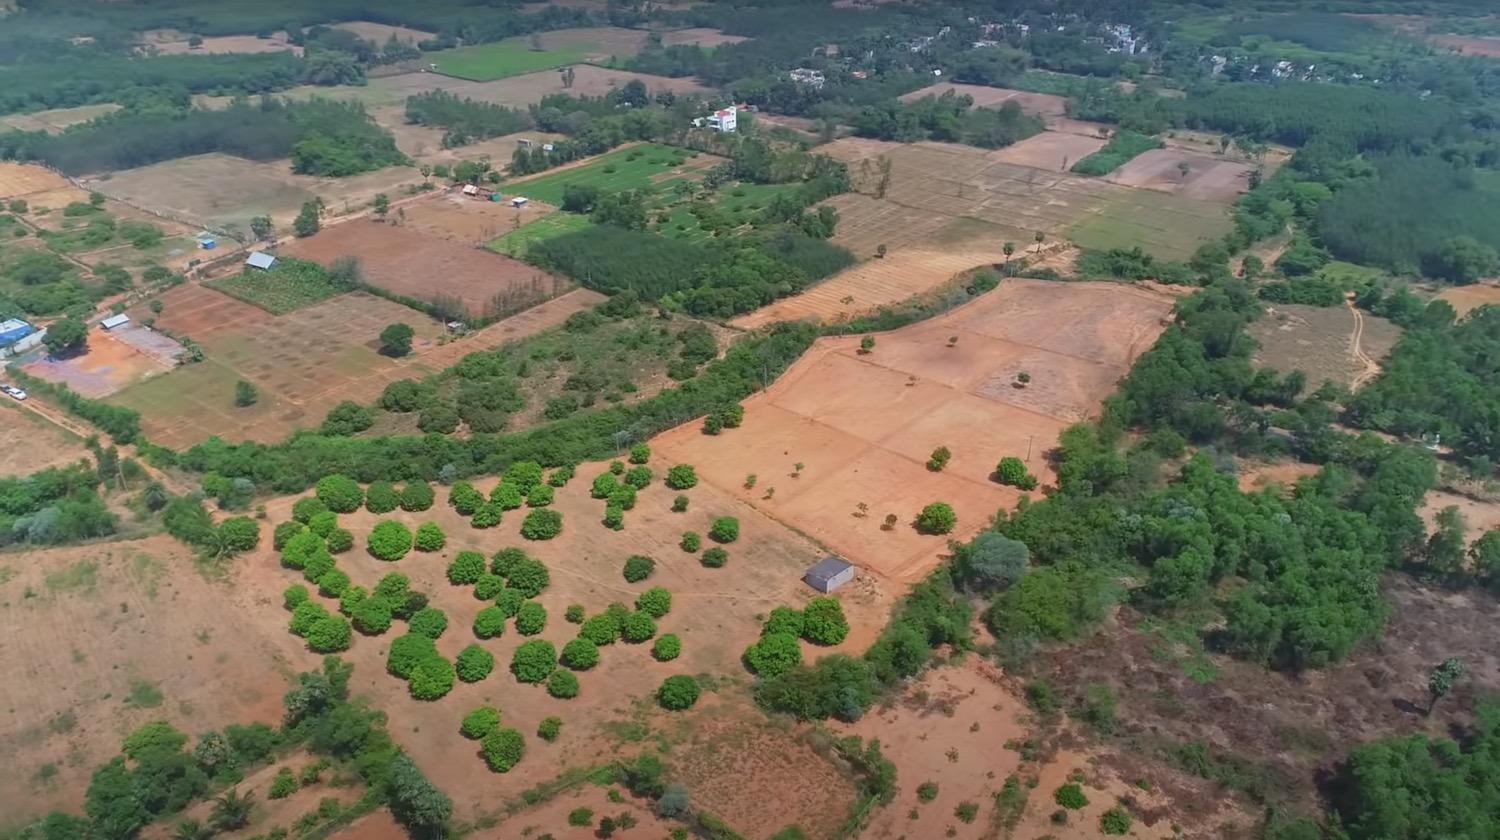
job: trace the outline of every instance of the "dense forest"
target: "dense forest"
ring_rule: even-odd
[[[1040,133],[1045,125],[1039,116],[1025,113],[1017,103],[1008,100],[997,109],[973,108],[973,99],[966,95],[955,96],[950,92],[938,97],[926,97],[910,103],[892,102],[863,108],[854,119],[855,132],[861,136],[910,143],[922,139],[960,143],[991,149],[1004,147]]]

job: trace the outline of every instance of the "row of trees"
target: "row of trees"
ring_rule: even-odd
[[[1025,113],[1017,102],[1007,101],[997,109],[973,108],[973,98],[967,95],[955,95],[950,91],[938,97],[926,97],[907,104],[894,100],[863,108],[854,119],[855,132],[861,136],[905,142],[927,139],[959,143],[991,149],[1004,147],[1040,133],[1045,127],[1042,117]]]
[[[436,90],[416,94],[407,100],[405,114],[408,123],[444,129],[443,147],[451,148],[494,137],[518,132],[533,127],[533,122],[527,113],[510,108],[455,95],[446,91]]]

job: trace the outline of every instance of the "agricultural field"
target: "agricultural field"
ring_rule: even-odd
[[[436,72],[470,81],[490,81],[541,70],[548,70],[581,62],[588,52],[577,48],[532,50],[523,41],[508,41],[455,48],[426,55]]]
[[[403,26],[396,26],[366,21],[348,21],[334,24],[331,28],[346,30],[366,40],[372,41],[378,45],[384,45],[393,35],[400,41],[414,44],[435,37],[435,33]]]
[[[33,354],[21,366],[26,373],[45,380],[66,385],[78,393],[91,398],[103,398],[167,373],[175,367],[174,353],[180,349],[175,342],[136,325],[119,328],[132,333],[144,333],[142,342],[127,340],[127,335],[95,328],[90,331],[86,351],[59,358],[43,352]],[[152,337],[164,346],[157,352],[150,352]]]
[[[1351,389],[1371,379],[1379,370],[1378,364],[1394,347],[1401,334],[1401,329],[1388,320],[1344,306],[1328,307],[1275,304],[1268,313],[1250,326],[1249,332],[1261,345],[1254,358],[1256,364],[1270,367],[1284,373],[1299,369],[1307,376],[1307,390],[1314,390],[1326,380]]]
[[[203,37],[201,45],[193,46],[189,43],[190,34],[172,29],[157,29],[141,33],[141,45],[138,49],[144,54],[157,55],[209,54],[291,52],[299,56],[303,54],[303,47],[291,44],[285,31],[278,31],[268,38],[260,38],[254,35],[236,35]]]
[[[1436,296],[1453,306],[1460,318],[1482,305],[1500,305],[1500,282],[1484,282],[1462,286],[1451,286],[1444,289]]]
[[[96,118],[119,110],[120,106],[112,103],[98,104],[38,111],[21,114],[13,114],[0,117],[0,126],[20,131],[45,131],[49,133],[59,133],[71,126],[87,122]]]
[[[283,315],[326,300],[342,293],[346,290],[324,274],[283,260],[268,270],[245,268],[238,274],[206,282],[204,285],[244,302],[258,307],[274,315]]]
[[[1252,164],[1216,156],[1169,149],[1155,149],[1139,155],[1106,176],[1106,180],[1123,186],[1148,188],[1206,202],[1229,203],[1248,190],[1248,179],[1255,168]]]
[[[502,255],[440,238],[400,225],[368,218],[331,226],[312,236],[291,241],[279,250],[284,255],[314,261],[326,266],[342,258],[356,258],[368,283],[401,295],[429,301],[461,301],[472,319],[518,311],[554,297],[571,287],[569,282]]]
[[[274,603],[261,605],[197,572],[189,550],[170,537],[159,537],[65,548],[38,549],[0,557],[0,656],[21,679],[6,680],[0,694],[0,760],[8,769],[8,783],[0,787],[0,829],[58,807],[78,812],[93,769],[118,753],[123,735],[149,720],[167,718],[186,731],[198,733],[236,723],[278,721],[288,673],[284,656],[276,650],[281,632],[262,635],[257,627],[224,620],[239,609],[275,611]]]
[[[998,108],[1006,102],[1014,101],[1026,112],[1041,116],[1048,121],[1065,116],[1067,98],[1062,96],[971,84],[939,83],[899,96],[901,102],[911,102],[930,97],[939,97],[949,94],[970,96],[974,100],[973,108]]]
[[[403,202],[391,218],[404,229],[466,245],[484,245],[503,233],[517,230],[549,216],[555,209],[541,202],[531,202],[520,208],[512,207],[507,201],[497,202],[466,196],[456,188],[451,188],[426,200]]]
[[[587,216],[570,212],[554,211],[539,219],[507,233],[491,241],[488,247],[502,254],[519,259],[524,259],[528,249],[535,243],[589,227],[592,223]]]
[[[532,176],[510,180],[502,187],[507,194],[523,196],[555,206],[561,206],[565,188],[570,185],[593,186],[607,192],[647,188],[665,189],[680,181],[697,180],[701,173],[722,161],[719,157],[655,143],[646,143],[629,146],[586,160],[575,166],[565,166]]]
[[[1024,457],[1043,485],[1052,480],[1044,455],[1065,427],[1092,416],[1137,355],[1149,348],[1166,325],[1172,297],[1111,283],[1066,283],[1013,279],[943,316],[875,336],[875,347],[863,353],[859,336],[822,339],[766,391],[747,399],[744,426],[719,436],[704,436],[695,424],[668,431],[655,445],[673,460],[697,463],[704,479],[808,534],[884,580],[915,583],[935,567],[951,539],[965,539],[986,524],[993,512],[1013,506],[1021,493],[990,478],[1002,456]],[[958,528],[946,538],[921,534],[911,524],[923,505],[946,500],[958,514]],[[931,452],[942,445],[952,450],[952,464],[938,473],[924,466]],[[745,487],[750,473],[758,474],[752,490]],[[889,530],[883,527],[887,514],[896,518]]]
[[[0,403],[0,476],[26,475],[51,467],[58,467],[77,462],[88,454],[81,439],[10,400]]]

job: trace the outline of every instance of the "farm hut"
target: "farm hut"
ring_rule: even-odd
[[[462,187],[462,194],[469,196],[475,196],[479,194],[478,188],[472,184],[467,184]]]
[[[100,322],[100,326],[107,331],[111,331],[130,322],[130,317],[124,313],[120,313],[107,318]]]
[[[829,593],[852,580],[855,574],[855,567],[847,562],[836,557],[830,556],[813,565],[805,574],[803,580],[821,593]]]
[[[515,197],[511,199],[511,205],[516,208],[520,208],[525,206],[529,203],[529,199],[525,197]]]
[[[0,348],[8,348],[35,332],[35,327],[27,322],[17,319],[10,319],[0,322]]]
[[[255,251],[250,254],[246,261],[247,267],[262,270],[269,270],[276,264],[276,257],[260,251]]]

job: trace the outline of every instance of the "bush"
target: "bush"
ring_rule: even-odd
[[[497,575],[487,574],[481,575],[475,584],[474,595],[478,600],[488,600],[495,599],[505,587],[505,580]]]
[[[386,513],[394,510],[399,506],[400,498],[393,485],[386,481],[377,481],[371,483],[366,493],[365,504],[366,509],[372,513]]]
[[[305,638],[317,621],[330,615],[321,603],[313,601],[304,601],[293,608],[289,626],[292,633]]]
[[[677,490],[689,489],[695,486],[698,482],[695,470],[691,465],[675,465],[668,470],[665,483],[671,488]]]
[[[553,470],[547,479],[547,484],[552,487],[557,488],[564,487],[575,476],[575,469],[571,466],[564,466]]]
[[[919,531],[926,534],[938,535],[950,533],[956,525],[957,517],[951,505],[943,502],[936,502],[925,506],[917,518],[916,526]]]
[[[285,589],[283,595],[283,600],[284,608],[290,611],[307,602],[310,596],[306,587],[300,584],[293,584]]]
[[[528,540],[549,540],[561,533],[563,523],[561,513],[551,509],[543,508],[538,508],[530,511],[523,522],[521,529],[521,535]]]
[[[1079,784],[1073,783],[1068,783],[1057,788],[1054,793],[1054,801],[1059,805],[1065,808],[1075,810],[1088,806],[1088,800]]]
[[[317,482],[315,490],[316,496],[328,509],[337,513],[350,513],[358,510],[364,501],[364,494],[358,483],[346,476],[337,474],[324,477]]]
[[[598,647],[594,642],[587,638],[581,636],[570,641],[564,645],[561,655],[561,662],[565,667],[575,670],[589,670],[598,664],[600,657]]]
[[[674,660],[680,656],[681,650],[681,640],[676,634],[667,634],[657,638],[652,648],[652,654],[655,659],[662,662]]]
[[[629,460],[631,464],[642,465],[648,463],[651,456],[651,449],[649,445],[644,443],[636,443],[630,448]]]
[[[395,599],[400,598],[405,598],[409,591],[409,578],[405,575],[398,572],[393,572],[385,575],[377,583],[374,594]]]
[[[420,661],[413,670],[409,682],[409,694],[415,699],[427,701],[437,700],[446,695],[452,689],[455,679],[455,669],[453,663],[440,655],[434,654]]]
[[[435,503],[435,494],[431,486],[424,481],[409,481],[403,488],[400,495],[400,506],[404,511],[417,512],[428,510]]]
[[[612,530],[619,531],[624,529],[624,509],[614,504],[606,505],[605,514],[602,520],[602,524],[606,527]]]
[[[568,670],[556,669],[549,675],[547,682],[547,690],[551,696],[561,699],[570,699],[577,696],[580,688],[578,679],[575,674]]]
[[[499,727],[501,716],[497,709],[487,706],[482,706],[466,714],[461,723],[460,731],[463,736],[472,740],[477,740],[481,739]]]
[[[682,675],[667,677],[656,693],[656,699],[663,708],[675,711],[684,710],[693,706],[700,697],[700,689],[698,683],[693,677]]]
[[[523,592],[514,588],[505,588],[496,599],[496,606],[507,618],[514,617],[519,611],[521,607],[527,600]]]
[[[338,597],[349,588],[351,582],[348,574],[336,568],[332,568],[319,577],[317,581],[321,593],[328,597]]]
[[[288,540],[305,531],[306,527],[303,523],[295,521],[287,521],[277,525],[273,532],[273,548],[278,551],[283,550]]]
[[[498,526],[502,520],[502,511],[500,506],[491,501],[480,506],[471,519],[471,526],[477,529],[486,529]]]
[[[394,676],[408,680],[414,672],[418,664],[427,659],[438,655],[435,644],[431,638],[414,632],[410,632],[392,640],[387,657],[387,671]]]
[[[513,510],[521,507],[524,501],[524,495],[518,487],[506,481],[502,481],[493,491],[491,497],[491,503],[503,510]]]
[[[671,507],[672,512],[687,512],[690,500],[686,495],[677,495],[674,499],[673,503]]]
[[[1100,818],[1100,831],[1107,835],[1125,835],[1129,833],[1132,823],[1132,816],[1124,808],[1116,806],[1103,813]]]
[[[306,524],[317,514],[328,510],[328,506],[318,496],[300,498],[292,507],[292,516],[294,521]]]
[[[701,537],[697,532],[689,531],[683,534],[679,544],[683,551],[690,553],[696,553],[701,547]]]
[[[227,551],[236,553],[250,551],[256,548],[259,542],[259,524],[252,518],[240,516],[224,520],[217,529],[217,535],[220,546]]]
[[[449,503],[461,516],[472,516],[486,501],[485,497],[468,482],[460,481],[452,485],[449,494]]]
[[[418,633],[432,639],[440,638],[445,631],[448,624],[447,616],[442,610],[432,607],[424,607],[411,616],[409,620],[409,626],[412,632]]]
[[[459,552],[449,564],[446,572],[448,580],[455,585],[472,585],[476,583],[485,575],[486,561],[483,555],[475,551],[465,550]]]
[[[1038,480],[1027,469],[1024,462],[1020,458],[1012,456],[1005,456],[999,463],[996,470],[996,476],[1000,483],[1024,490],[1033,490],[1038,486]]]
[[[326,549],[332,553],[343,553],[351,549],[354,544],[354,535],[349,531],[342,528],[334,528],[326,537]]]
[[[502,635],[508,617],[505,612],[495,605],[481,609],[474,619],[472,627],[475,636],[481,639],[493,638]]]
[[[536,635],[544,629],[547,619],[547,613],[544,607],[539,603],[528,601],[520,606],[516,615],[516,628],[521,635]]]
[[[351,611],[351,616],[355,629],[366,635],[381,635],[390,628],[392,621],[391,605],[387,599],[380,597],[365,597]]]
[[[303,568],[304,576],[308,581],[316,583],[328,572],[334,568],[335,562],[331,555],[325,550],[311,557]]]
[[[493,772],[508,772],[523,758],[525,750],[523,737],[517,730],[508,728],[497,728],[482,738],[481,749],[487,764]]]
[[[737,518],[725,516],[714,519],[708,535],[717,542],[725,544],[734,542],[738,539],[740,531],[740,524]]]
[[[518,681],[526,683],[539,683],[546,679],[556,668],[557,662],[556,650],[552,643],[544,640],[532,640],[521,643],[514,651],[510,669]]]
[[[626,581],[632,583],[644,580],[653,573],[655,565],[653,558],[641,555],[631,555],[625,562],[623,569],[623,576]]]
[[[494,656],[486,649],[476,644],[470,644],[459,653],[455,660],[456,672],[459,679],[470,683],[482,680],[490,674],[494,666]]]
[[[593,818],[594,813],[590,808],[581,807],[569,812],[567,819],[570,826],[581,827],[591,827],[594,821]]]
[[[615,489],[611,494],[608,500],[608,505],[626,511],[633,509],[639,496],[635,487],[628,485],[623,485]]]
[[[939,791],[939,787],[937,783],[929,781],[919,785],[916,791],[919,800],[923,803],[929,803],[937,798]]]
[[[337,526],[338,521],[337,515],[331,511],[323,511],[312,516],[307,523],[308,530],[319,537],[326,538]]]
[[[418,527],[415,533],[414,546],[418,551],[427,552],[433,552],[441,550],[446,544],[445,534],[437,524],[432,522],[425,522]]]
[[[660,587],[654,587],[641,594],[636,601],[636,608],[655,618],[660,618],[671,612],[672,598],[670,591]]]
[[[376,524],[367,540],[367,548],[372,555],[379,559],[392,562],[401,560],[412,548],[413,536],[409,529],[398,521],[386,520]]]
[[[744,662],[755,673],[766,679],[774,678],[791,670],[802,663],[802,651],[797,637],[782,633],[770,633],[765,635],[756,643],[748,647],[744,654]]]
[[[549,485],[543,484],[533,487],[526,497],[526,502],[528,506],[533,508],[544,507],[552,504],[555,499],[555,491]]]
[[[625,476],[625,481],[626,485],[637,490],[642,490],[649,486],[653,478],[653,473],[648,467],[642,466],[637,466],[628,470]]]
[[[339,600],[340,604],[339,609],[342,614],[352,617],[354,609],[370,597],[367,589],[361,586],[351,586],[341,595]]]
[[[309,648],[316,653],[337,653],[348,649],[352,640],[352,631],[349,621],[341,616],[325,616],[314,621],[306,636]]]
[[[550,585],[550,574],[546,566],[539,561],[528,557],[514,564],[506,576],[510,587],[516,589],[526,598],[535,598]]]
[[[652,638],[657,630],[655,621],[651,616],[643,612],[635,612],[628,615],[621,623],[621,635],[626,642],[633,643],[642,643]]]
[[[726,550],[720,547],[714,547],[705,551],[700,558],[700,562],[704,567],[713,568],[720,568],[727,564],[728,554]]]
[[[565,611],[565,619],[568,623],[579,624],[583,622],[586,615],[584,607],[579,604],[569,604]]]
[[[580,637],[600,646],[612,644],[619,638],[620,630],[620,623],[618,619],[606,613],[588,618],[580,628]]]
[[[544,740],[550,742],[555,742],[560,735],[562,722],[560,718],[554,716],[550,716],[542,720],[538,727],[537,735]]]
[[[820,645],[835,645],[840,643],[848,636],[849,628],[839,600],[831,597],[813,598],[803,611],[803,638]]]
[[[611,473],[605,472],[596,477],[591,486],[590,494],[591,498],[603,500],[609,498],[621,485]]]
[[[269,788],[268,797],[273,800],[285,798],[296,792],[299,786],[296,776],[289,767],[282,767],[278,771]]]
[[[787,607],[778,607],[773,609],[762,629],[762,635],[768,635],[774,633],[785,633],[797,637],[803,636],[804,618],[802,611]]]
[[[532,559],[523,550],[516,548],[506,548],[498,551],[492,557],[491,571],[495,574],[508,578],[517,564]]]

